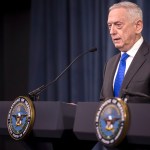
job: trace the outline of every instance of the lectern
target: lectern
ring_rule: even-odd
[[[139,145],[140,148],[145,147],[148,149],[150,149],[150,113],[149,115],[150,108],[150,104],[140,103],[141,104],[135,103],[128,103],[130,119],[129,124],[130,122],[129,127],[125,140],[126,144],[132,144],[133,148],[135,144],[136,145]],[[83,140],[81,141],[87,140],[92,141],[96,141],[98,142],[96,135],[95,123],[95,119],[96,113],[100,105],[100,102],[79,102],[76,109],[76,114],[74,124],[74,132],[78,139]]]
[[[71,149],[68,144],[68,140],[69,141],[73,142],[77,140],[72,130],[73,128],[74,121],[76,109],[76,105],[62,102],[46,101],[36,101],[34,102],[35,110],[35,120],[33,128],[31,132],[25,139],[20,141],[16,141],[9,136],[7,128],[7,116],[12,103],[11,101],[1,101],[0,104],[0,149],[10,150],[14,149],[16,150],[16,148],[22,150],[26,149],[27,150],[35,150],[33,149],[40,150],[45,150],[47,149],[52,150],[56,150],[61,148],[70,149]]]

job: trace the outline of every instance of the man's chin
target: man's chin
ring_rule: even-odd
[[[116,44],[114,44],[115,48],[120,49],[124,48],[121,46],[123,45]]]
[[[115,48],[122,52],[126,52],[127,51],[124,47],[116,45],[115,44]]]

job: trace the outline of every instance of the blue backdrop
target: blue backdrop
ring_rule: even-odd
[[[97,47],[98,51],[96,52],[87,54],[71,66],[71,68],[56,82],[50,86],[44,91],[40,95],[40,100],[74,102],[76,103],[80,101],[99,101],[99,97],[100,91],[102,85],[103,71],[103,67],[108,58],[118,52],[114,47],[110,38],[107,26],[107,20],[108,10],[109,6],[116,2],[119,2],[119,0],[32,0],[31,11],[30,41],[29,60],[29,91],[31,91],[44,84],[44,85],[51,81],[55,79],[76,56],[85,51],[93,47]],[[150,0],[133,0],[142,7],[144,15],[144,29],[143,33],[144,37],[147,41],[150,41],[149,29],[150,21],[150,15],[149,10]]]

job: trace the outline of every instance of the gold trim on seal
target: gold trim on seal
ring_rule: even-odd
[[[16,98],[12,104],[10,109],[8,113],[7,120],[7,125],[8,131],[11,137],[16,140],[20,140],[26,137],[31,131],[33,127],[35,119],[35,109],[33,103],[29,97],[24,96],[20,96]]]
[[[96,132],[97,139],[102,142],[105,146],[112,147],[114,147],[120,144],[126,136],[129,125],[129,110],[127,104],[120,98],[109,98],[107,99],[101,103],[96,114],[95,120]]]

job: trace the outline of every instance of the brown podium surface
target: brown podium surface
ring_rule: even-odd
[[[56,138],[61,138],[62,135],[64,130],[72,130],[73,126],[76,108],[76,105],[61,102],[45,101],[35,101],[34,103],[33,101],[35,108],[35,120],[32,132],[33,136],[37,137]],[[0,135],[8,135],[7,124],[7,119],[8,113],[13,102],[11,101],[0,101]]]
[[[76,105],[68,103],[51,101],[34,101],[35,113],[35,119],[33,127],[29,135],[27,135],[24,139],[20,141],[16,141],[10,137],[7,127],[7,119],[8,113],[13,102],[14,101],[0,101],[0,149],[4,149],[7,150],[12,149],[12,150],[17,148],[21,150],[25,150],[23,149],[30,150],[58,150],[62,148],[67,150],[71,150],[68,144],[68,141],[75,141],[75,143],[77,139],[73,132],[73,128],[76,109]]]
[[[72,145],[72,148],[76,149],[82,145],[82,148],[87,150],[91,148],[94,144],[98,142],[96,135],[95,122],[95,117],[98,109],[100,105],[100,102],[80,102],[76,105],[61,102],[49,101],[37,101],[33,102],[35,107],[35,120],[33,128],[29,137],[32,139],[31,146],[33,143],[37,144],[47,139],[46,142],[52,142],[57,148],[52,149],[59,149],[58,145],[62,146],[61,140],[67,145],[72,142],[75,145],[77,145],[76,148]],[[150,117],[149,112],[150,108],[150,104],[146,104],[142,103],[139,104],[135,103],[128,103],[130,118],[129,125],[129,129],[127,132],[126,139],[128,143],[146,145],[150,145]],[[7,127],[7,116],[13,101],[0,101],[0,137],[9,137]],[[4,139],[0,141],[3,144],[4,143],[6,138],[1,138]],[[12,143],[13,139],[9,139],[10,143]],[[57,140],[54,140],[59,138],[59,143]],[[70,149],[69,146],[66,150]],[[41,140],[35,140],[39,138]],[[85,145],[89,145],[86,147],[85,149]],[[23,146],[22,150],[25,147]],[[69,135],[68,133],[69,130]]]
[[[126,139],[128,143],[135,144],[143,144],[150,145],[150,117],[149,113],[150,109],[150,104],[142,103],[128,103],[130,119],[129,123],[129,129],[127,132],[127,134]],[[74,125],[74,132],[78,139],[83,140],[89,140],[98,141],[96,136],[95,119],[97,111],[100,106],[100,102],[79,102],[76,111],[76,113]]]

